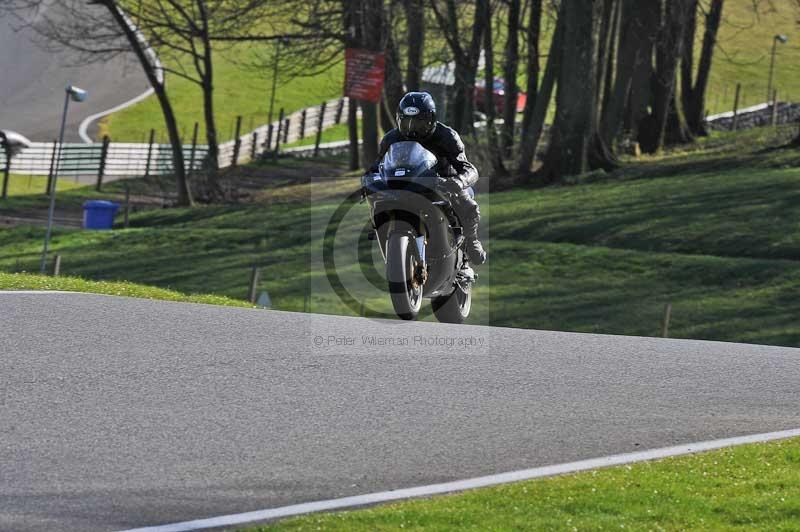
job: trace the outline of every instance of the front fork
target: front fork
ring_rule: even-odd
[[[420,236],[415,236],[414,238],[418,254],[419,261],[417,265],[417,271],[413,273],[420,283],[424,283],[427,278],[427,271],[426,254],[427,238],[425,234],[425,229],[423,221],[423,214],[421,211],[419,214],[420,225],[417,229],[417,234]],[[397,222],[396,217],[392,215],[389,222],[389,227],[387,232],[387,236],[393,233],[397,227]],[[384,260],[386,260],[385,253],[384,255]]]

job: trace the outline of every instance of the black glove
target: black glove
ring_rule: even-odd
[[[450,193],[456,195],[460,194],[463,189],[462,183],[460,178],[456,177],[448,178],[441,178],[441,176],[438,180],[438,185],[440,189]]]

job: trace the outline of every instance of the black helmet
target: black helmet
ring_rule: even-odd
[[[423,139],[429,136],[434,130],[436,126],[436,108],[435,103],[431,95],[426,92],[409,92],[401,99],[396,116],[396,120],[398,128],[402,135],[410,139]]]

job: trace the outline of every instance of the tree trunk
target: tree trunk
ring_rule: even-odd
[[[424,0],[405,0],[404,4],[406,15],[408,36],[407,39],[408,47],[407,54],[406,87],[408,91],[416,91],[420,90],[422,80],[423,62],[423,53],[425,41],[425,23]]]
[[[600,23],[600,31],[598,44],[597,73],[595,100],[595,105],[598,122],[601,118],[601,114],[605,104],[606,88],[606,78],[609,74],[609,70],[613,63],[612,59],[614,51],[614,45],[616,34],[616,28],[615,19],[619,0],[603,0],[602,16]]]
[[[484,77],[487,89],[484,93],[485,98],[484,103],[486,110],[486,127],[488,154],[494,176],[506,176],[507,172],[503,163],[502,154],[495,125],[495,109],[493,88],[494,70],[492,20],[492,10],[489,1],[481,1],[487,23],[484,30],[484,54],[485,58]]]
[[[686,123],[685,117],[681,108],[678,103],[677,95],[673,94],[670,104],[664,143],[668,145],[683,144],[692,142],[694,138]]]
[[[386,24],[387,30],[387,34],[385,47],[386,67],[384,81],[384,86],[381,109],[381,123],[384,133],[395,127],[395,111],[404,94],[404,90],[402,76],[399,53],[390,29],[392,26],[391,22]]]
[[[682,54],[684,25],[687,13],[686,8],[689,0],[671,0],[666,2],[662,27],[659,40],[656,47],[656,61],[657,67],[654,82],[654,91],[652,121],[652,136],[647,137],[647,142],[642,143],[643,150],[650,153],[655,153],[662,149],[665,143],[668,122],[676,85],[678,61]]]
[[[203,60],[204,64],[204,72],[202,89],[203,95],[203,99],[204,117],[206,129],[206,137],[208,145],[207,159],[210,172],[209,178],[210,183],[215,183],[217,173],[219,169],[219,156],[218,137],[214,111],[213,96],[213,70],[210,46],[207,45]]]
[[[363,0],[363,22],[362,35],[364,47],[369,50],[376,51],[383,51],[382,42],[382,33],[384,29],[383,20],[383,0]],[[363,158],[365,165],[370,164],[377,158],[379,146],[378,141],[378,104],[374,102],[360,101],[362,112],[362,135],[363,141],[362,146]]]
[[[357,118],[357,101],[349,98],[348,105],[348,111],[347,120],[349,139],[349,170],[356,170],[360,167],[359,160],[359,142]]]
[[[519,57],[519,46],[518,41],[520,10],[520,0],[509,0],[508,21],[508,31],[506,39],[504,67],[504,100],[502,148],[506,157],[511,156],[513,147],[518,94],[517,76]]]
[[[564,19],[564,40],[559,51],[562,55],[556,100],[556,115],[541,177],[542,183],[552,182],[564,176],[584,173],[591,168],[613,166],[607,149],[597,132],[596,99],[591,96],[596,94],[597,72],[597,57],[600,23],[604,3],[591,0],[564,0],[561,15]]]
[[[540,66],[539,61],[539,43],[541,27],[542,7],[542,0],[531,0],[530,11],[526,33],[527,41],[526,79],[527,83],[526,99],[520,133],[521,138],[529,137],[529,129],[531,125],[537,103]],[[530,166],[530,160],[526,166],[526,173]],[[536,135],[538,143],[538,134]]]
[[[106,7],[118,26],[122,31],[135,54],[155,94],[161,108],[171,146],[173,169],[175,175],[177,191],[177,203],[181,206],[192,206],[193,202],[190,188],[187,178],[182,145],[173,108],[166,92],[164,83],[160,79],[155,67],[151,62],[136,31],[129,24],[129,20],[114,0],[106,0],[101,3]]]
[[[688,0],[688,10],[685,31],[684,29],[682,52],[680,61],[681,83],[680,100],[682,109],[685,115],[690,108],[693,95],[694,45],[697,22],[698,0]]]
[[[724,0],[712,0],[710,9],[705,19],[705,30],[699,62],[697,75],[690,102],[685,108],[687,124],[690,130],[695,136],[707,136],[705,120],[705,101],[708,82],[710,74],[717,35],[721,23]]]
[[[207,159],[210,173],[209,178],[209,183],[215,186],[217,173],[219,169],[219,158],[218,137],[214,112],[213,97],[214,86],[212,54],[211,44],[209,40],[209,19],[205,1],[197,0],[197,4],[201,22],[201,29],[199,37],[202,41],[203,50],[202,63],[196,62],[198,74],[200,75],[203,95],[204,118],[206,127],[206,137],[208,146]]]
[[[523,129],[520,141],[519,154],[516,166],[516,172],[518,179],[521,183],[528,183],[531,176],[531,167],[537,152],[547,113],[552,96],[553,89],[558,78],[561,66],[561,53],[549,53],[541,85],[535,99],[535,105],[531,110],[528,126]],[[551,50],[560,50],[563,44],[563,17],[559,16],[552,39]]]
[[[345,36],[345,47],[356,47],[361,46],[361,29],[362,23],[361,19],[362,13],[359,9],[357,3],[349,0],[342,0],[343,20],[343,29]],[[347,119],[349,142],[349,170],[357,170],[360,166],[359,141],[357,118],[358,102],[348,97],[348,110]],[[371,164],[371,161],[365,164]]]
[[[464,99],[465,103],[464,110],[464,127],[466,131],[474,132],[475,100],[475,85],[481,49],[481,44],[486,26],[489,21],[480,14],[490,9],[490,0],[476,0],[475,5],[475,16],[473,22],[473,29],[465,63],[467,67],[464,78]]]
[[[654,35],[657,30],[658,18],[657,6],[650,2],[640,2],[636,0],[623,0],[621,7],[620,40],[616,56],[616,75],[610,95],[603,108],[601,124],[601,134],[605,143],[611,145],[626,123],[629,129],[638,122],[649,101],[649,89]]]

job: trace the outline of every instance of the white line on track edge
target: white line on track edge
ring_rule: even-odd
[[[155,92],[152,86],[139,95],[123,103],[101,112],[89,116],[84,119],[79,126],[79,135],[84,142],[84,143],[91,144],[95,141],[88,135],[88,127],[96,120],[136,104],[148,97]]]
[[[131,106],[143,100],[151,95],[155,92],[152,86],[143,93],[121,104],[101,112],[92,115],[84,119],[79,126],[79,135],[85,143],[92,144],[93,140],[88,134],[88,128],[91,123],[98,119]],[[121,9],[117,8],[123,18],[131,30],[133,30],[153,64],[158,80],[163,83],[164,77],[164,72],[163,67],[155,51],[150,47],[142,33],[125,12]]]
[[[547,466],[443,483],[299,504],[275,508],[176,523],[131,529],[123,532],[183,532],[236,525],[322,511],[342,509],[404,499],[456,492],[471,489],[593,469],[713,450],[738,445],[763,442],[800,436],[800,429],[789,430],[707,441],[637,452],[621,454],[561,464]]]
[[[0,296],[8,294],[13,295],[18,295],[22,294],[27,295],[34,295],[51,294],[55,293],[60,294],[80,293],[61,290],[4,290],[0,289]]]

